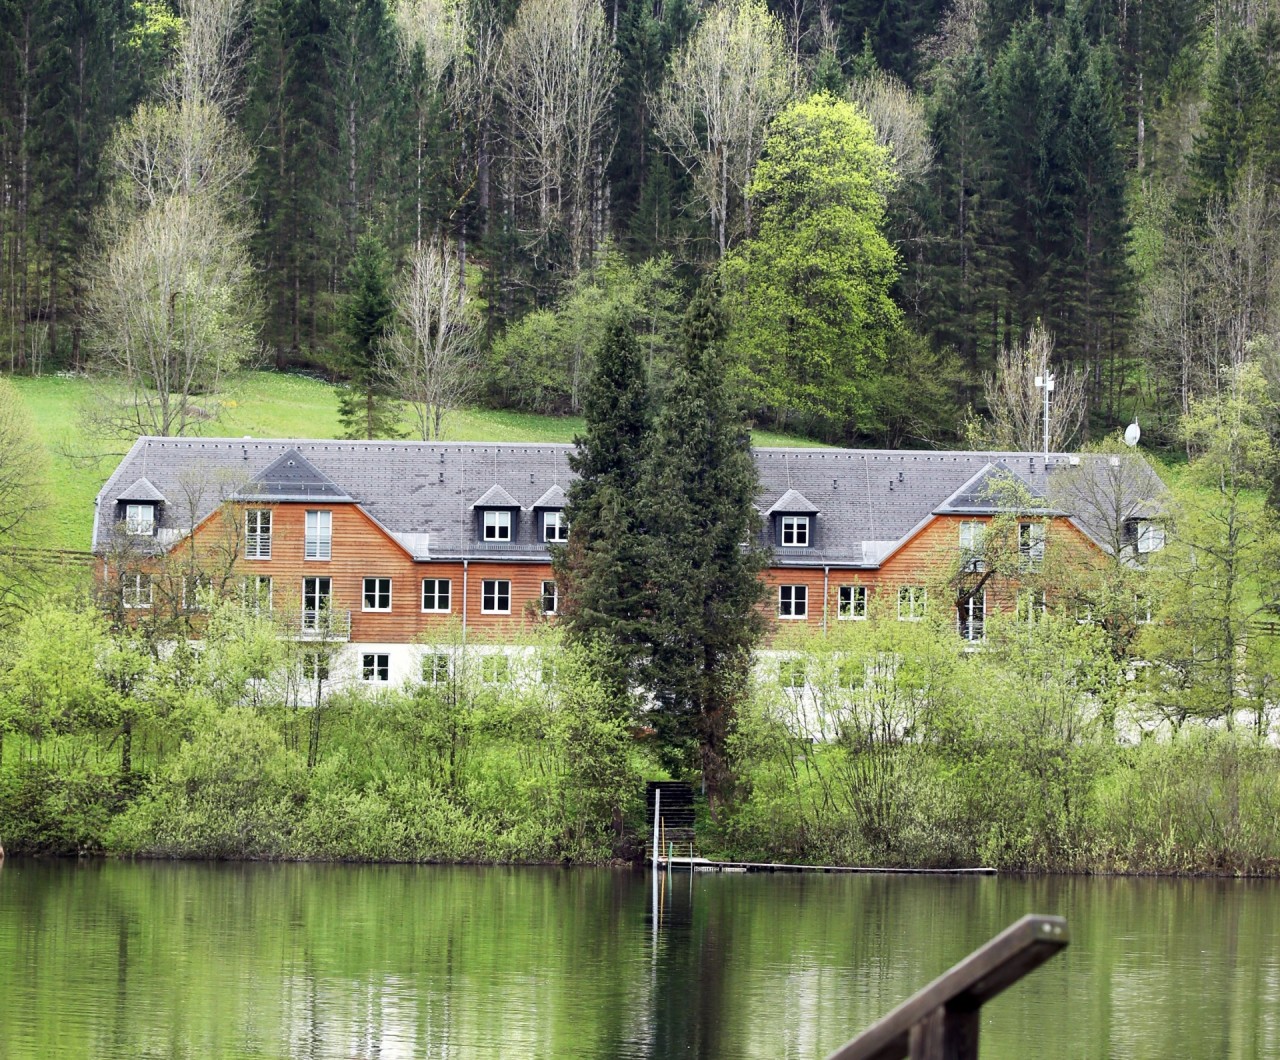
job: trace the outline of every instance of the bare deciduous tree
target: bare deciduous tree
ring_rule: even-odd
[[[603,176],[613,149],[607,137],[607,125],[618,72],[618,59],[599,0],[525,0],[505,37],[499,76],[511,123],[511,149],[525,197],[535,204],[538,223],[534,243],[543,241],[566,219],[572,269],[577,273],[600,237],[595,220],[603,214],[593,208],[603,193]]]
[[[762,0],[724,0],[708,12],[684,48],[676,54],[655,102],[656,128],[679,163],[691,173],[696,192],[705,204],[714,229],[721,258],[726,254],[735,230],[730,213],[742,203],[744,228],[750,228],[750,212],[745,190],[763,145],[766,127],[788,99],[792,91],[791,60],[782,23],[768,11]]]
[[[902,81],[890,74],[877,70],[854,81],[849,90],[849,99],[865,111],[875,131],[877,142],[889,151],[892,165],[900,180],[899,186],[923,177],[933,163],[933,148],[928,129],[928,120],[922,103]]]
[[[416,240],[421,243],[424,235],[422,225],[425,168],[427,153],[427,121],[430,109],[443,90],[447,79],[465,57],[468,34],[468,8],[462,0],[402,0],[393,7],[393,18],[397,33],[397,45],[402,70],[412,81],[412,90],[417,129],[415,144],[416,186]]]
[[[1024,342],[1003,349],[997,356],[995,373],[985,379],[985,395],[990,417],[988,427],[991,444],[1000,449],[1034,452],[1042,448],[1044,436],[1043,390],[1036,386],[1036,379],[1053,372],[1055,388],[1051,395],[1049,419],[1049,450],[1060,453],[1073,443],[1083,423],[1087,407],[1087,386],[1083,376],[1052,364],[1053,340],[1049,332],[1037,323]]]
[[[415,247],[393,300],[399,326],[382,358],[382,368],[397,393],[413,406],[422,439],[441,439],[444,417],[463,403],[475,384],[475,352],[480,329],[457,259],[437,240]]]
[[[241,363],[254,344],[252,272],[245,246],[248,234],[199,197],[175,195],[158,202],[117,233],[115,239],[91,269],[89,309],[95,364],[106,387],[95,397],[94,422],[111,434],[184,434],[207,415],[197,404],[198,396],[217,392],[225,375]]]
[[[250,234],[241,188],[252,163],[252,155],[227,113],[234,100],[245,0],[184,0],[182,44],[157,102],[143,103],[115,134],[108,153],[116,178],[97,220],[97,251],[86,266],[86,311],[93,368],[100,384],[85,417],[94,434],[183,434],[207,415],[193,400],[216,391],[225,375],[253,354],[257,314],[247,247]]]

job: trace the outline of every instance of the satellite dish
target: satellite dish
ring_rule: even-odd
[[[1136,420],[1126,428],[1124,435],[1124,441],[1127,446],[1132,447],[1137,445],[1141,436],[1141,430]]]

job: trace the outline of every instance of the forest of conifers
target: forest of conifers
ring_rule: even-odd
[[[967,407],[981,411],[996,355],[1038,323],[1054,338],[1054,368],[1085,382],[1092,430],[1140,416],[1149,437],[1170,438],[1178,415],[1246,359],[1268,363],[1280,306],[1275,280],[1280,164],[1280,24],[1261,0],[776,0],[768,7],[745,0],[277,0],[246,0],[203,88],[223,108],[249,159],[222,207],[242,220],[256,301],[242,350],[278,367],[343,372],[341,311],[361,237],[375,237],[398,268],[415,245],[434,240],[464,268],[480,319],[480,401],[550,412],[576,411],[588,350],[613,309],[629,308],[660,355],[699,274],[728,262],[727,288],[793,248],[754,243],[779,219],[753,207],[778,114],[820,91],[863,107],[887,160],[865,217],[897,255],[879,265],[894,305],[868,310],[855,358],[839,329],[788,366],[790,392],[764,369],[756,373],[755,415],[833,440],[897,445],[944,444],[960,436]],[[92,360],[92,262],[123,229],[101,222],[122,165],[112,139],[171,78],[188,6],[174,0],[0,0],[0,357],[11,371],[79,370]],[[776,142],[773,176],[815,210],[831,189],[822,170],[779,172]],[[820,407],[831,365],[860,381],[837,409]],[[801,303],[827,299],[826,278],[798,292]]]

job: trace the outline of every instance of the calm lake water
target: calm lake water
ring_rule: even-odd
[[[983,1057],[1280,1057],[1280,884],[1271,882],[858,876],[673,876],[654,932],[650,878],[627,871],[377,866],[9,861],[0,868],[0,1057],[820,1057],[1024,912],[1068,916],[1074,937],[1070,948],[984,1010]]]

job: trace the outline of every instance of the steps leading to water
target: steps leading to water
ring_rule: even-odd
[[[659,807],[663,846],[660,853],[665,856],[669,847],[674,849],[675,854],[687,857],[696,846],[695,835],[695,812],[693,788],[690,784],[676,781],[651,781],[646,783],[646,837],[645,860],[652,860],[652,825],[657,792],[661,792]]]

